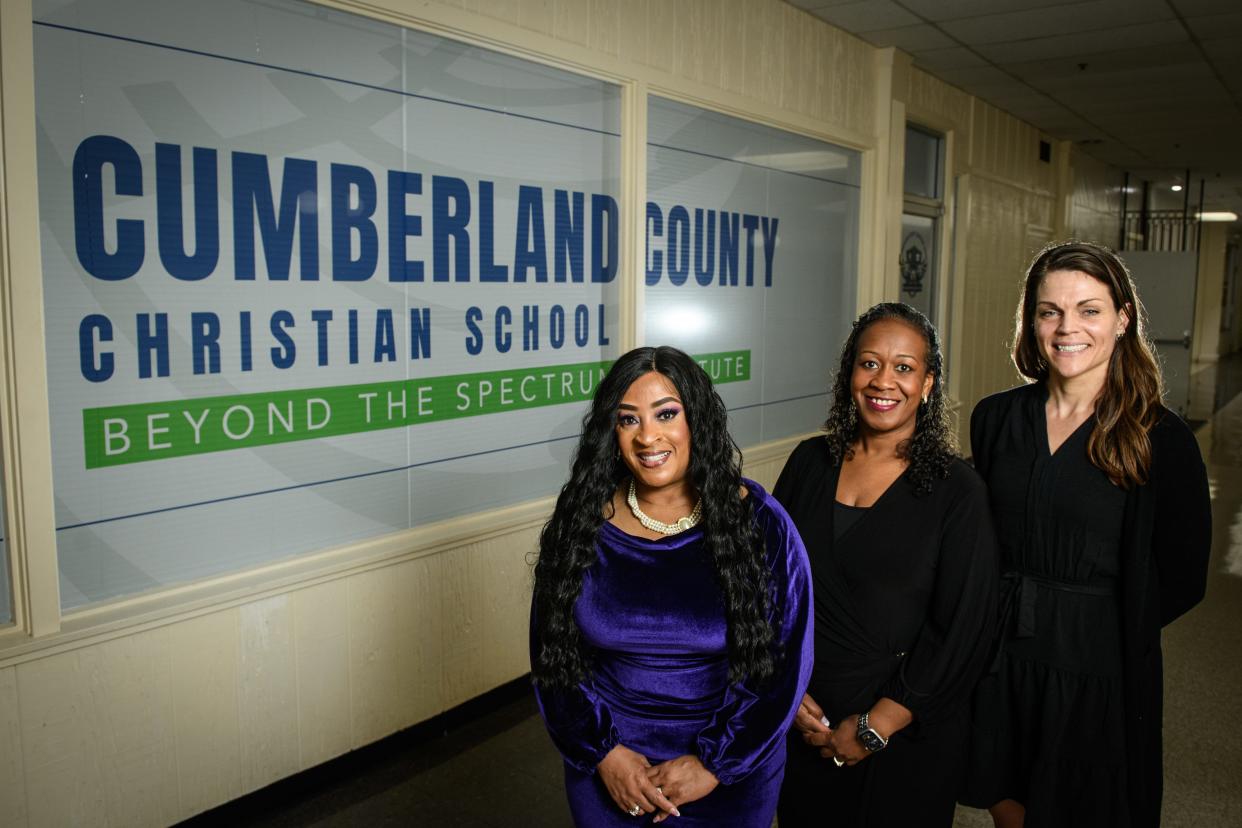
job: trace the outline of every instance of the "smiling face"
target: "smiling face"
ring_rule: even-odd
[[[895,319],[883,319],[868,326],[859,336],[851,378],[851,395],[858,409],[860,426],[864,435],[895,434],[902,440],[914,433],[918,409],[923,396],[931,392],[934,377],[926,368],[927,344],[920,332],[905,322]]]
[[[690,460],[691,442],[690,429],[680,395],[665,375],[652,371],[635,380],[625,392],[618,406],[615,433],[621,456],[638,486],[644,489],[660,489],[685,485]]]
[[[1074,379],[1098,382],[1102,387],[1119,334],[1124,333],[1129,321],[1126,311],[1117,309],[1106,284],[1081,271],[1058,270],[1047,273],[1039,285],[1032,324],[1035,338],[1042,357],[1049,367],[1050,377],[1063,381]]]

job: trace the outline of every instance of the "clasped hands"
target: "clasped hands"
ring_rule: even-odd
[[[613,800],[622,810],[635,816],[659,811],[651,822],[658,823],[671,816],[681,816],[677,806],[703,798],[719,784],[717,779],[694,755],[683,755],[654,766],[641,754],[618,743],[598,764],[597,772]]]
[[[794,726],[806,744],[818,748],[821,756],[826,759],[834,759],[840,764],[853,765],[870,755],[857,738],[857,714],[847,717],[834,728],[830,726],[824,712],[808,693],[803,699],[795,716]]]

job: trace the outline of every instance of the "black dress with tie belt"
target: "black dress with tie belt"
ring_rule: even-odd
[[[1211,533],[1205,471],[1192,434],[1168,411],[1151,433],[1153,456],[1150,484],[1125,491],[1088,460],[1087,445],[1096,421],[1091,416],[1053,452],[1047,443],[1046,388],[1035,383],[982,400],[972,418],[973,462],[987,483],[999,540],[1002,580],[1000,643],[991,667],[978,686],[974,703],[969,780],[962,801],[980,808],[1011,798],[1025,805],[1027,828],[1157,824],[1160,798],[1160,698],[1159,627],[1201,598]],[[1172,520],[1185,520],[1184,547],[1169,544]]]

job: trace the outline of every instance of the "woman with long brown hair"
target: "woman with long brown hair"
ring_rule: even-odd
[[[1211,533],[1207,478],[1196,440],[1185,423],[1161,404],[1162,375],[1144,331],[1144,312],[1126,267],[1113,252],[1091,243],[1069,242],[1046,247],[1031,263],[1017,314],[1013,361],[1030,383],[983,399],[972,413],[971,438],[975,466],[986,480],[1000,547],[1003,591],[1000,642],[992,668],[975,691],[970,776],[963,803],[988,808],[999,828],[1058,826],[1158,826],[1161,795],[1161,628],[1203,598]]]

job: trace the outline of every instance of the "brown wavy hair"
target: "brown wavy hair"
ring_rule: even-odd
[[[1163,383],[1160,368],[1147,333],[1147,317],[1127,267],[1114,252],[1102,246],[1086,242],[1072,241],[1048,245],[1034,258],[1027,272],[1022,299],[1016,311],[1013,361],[1019,372],[1033,381],[1046,381],[1050,371],[1034,335],[1035,312],[1039,288],[1046,274],[1058,271],[1075,271],[1085,273],[1108,287],[1116,311],[1125,311],[1129,321],[1111,356],[1104,385],[1094,406],[1095,426],[1088,440],[1088,457],[1091,463],[1102,470],[1116,486],[1126,489],[1146,483],[1152,459],[1149,432],[1165,411],[1162,405]]]

